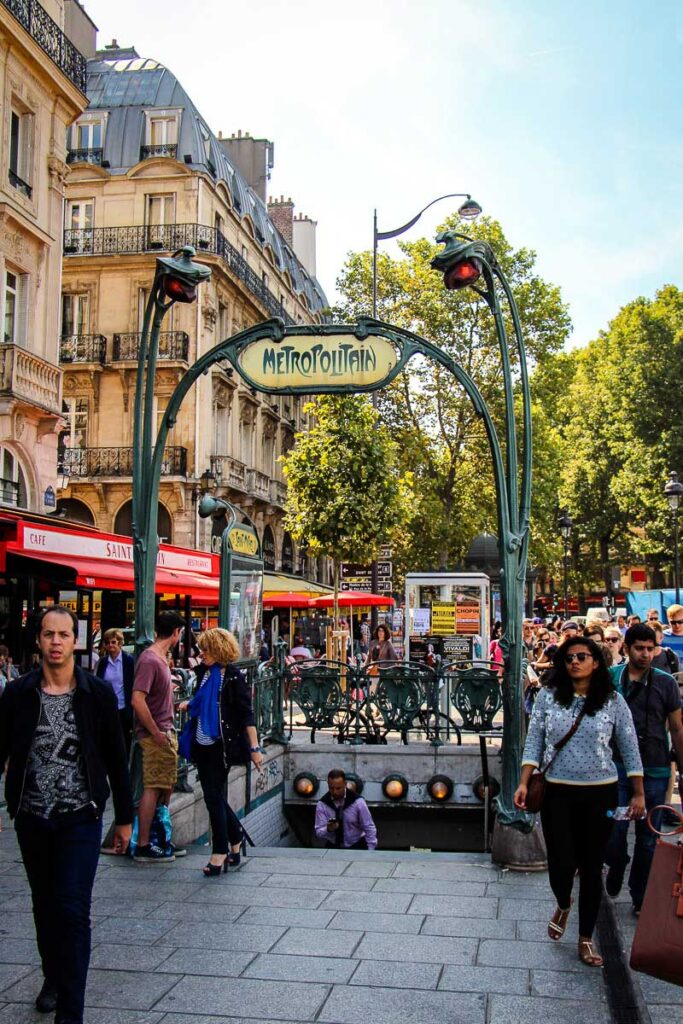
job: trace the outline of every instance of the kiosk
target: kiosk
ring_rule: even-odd
[[[405,637],[404,660],[425,663],[433,667],[439,660],[448,663],[470,663],[488,660],[488,645],[490,634],[490,578],[482,573],[444,573],[407,573],[406,578],[405,603]]]

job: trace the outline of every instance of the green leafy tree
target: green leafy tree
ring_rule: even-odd
[[[314,416],[309,432],[297,434],[295,446],[282,458],[288,488],[285,528],[313,554],[330,557],[334,565],[334,619],[338,621],[339,564],[343,561],[372,561],[382,543],[400,543],[402,530],[410,517],[412,504],[409,474],[400,471],[397,445],[367,398],[359,395],[320,396],[307,408]]]
[[[416,507],[405,560],[412,568],[451,566],[462,558],[473,536],[484,529],[496,532],[495,494],[489,449],[483,426],[467,397],[447,371],[428,360],[416,358],[395,382],[379,394],[381,416],[399,446],[402,468],[413,473]],[[409,329],[442,346],[474,378],[503,436],[503,390],[501,386],[501,361],[494,321],[485,300],[471,289],[448,293],[429,263],[440,247],[424,239],[401,243],[403,258],[395,261],[380,251],[378,262],[378,314],[381,319]],[[460,224],[454,215],[442,227],[457,228],[490,244],[513,289],[523,325],[530,364],[540,364],[562,348],[571,323],[558,289],[534,274],[535,253],[527,248],[513,249],[498,223],[485,217],[475,225]],[[338,284],[345,301],[336,313],[338,318],[354,321],[371,309],[371,255],[367,252],[350,254]],[[545,509],[533,508],[537,521],[543,519]],[[555,481],[552,456],[542,462],[550,468]],[[536,493],[544,495],[551,488],[539,488],[536,474]],[[514,374],[520,369],[511,350]],[[508,337],[514,336],[508,322]]]

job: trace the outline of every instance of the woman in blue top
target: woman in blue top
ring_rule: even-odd
[[[191,701],[180,704],[180,710],[189,710],[190,717],[196,720],[196,733],[192,748],[192,759],[196,766],[210,820],[212,835],[212,854],[203,871],[207,877],[216,877],[229,866],[240,866],[240,846],[243,836],[241,825],[226,799],[227,778],[231,765],[251,763],[260,770],[262,756],[257,737],[250,690],[243,672],[233,664],[240,656],[239,646],[233,634],[222,628],[213,628],[203,633],[197,640],[203,664],[196,672],[201,684]]]
[[[546,775],[547,784],[541,819],[547,850],[550,884],[558,904],[548,926],[548,937],[557,941],[564,933],[571,907],[572,886],[577,869],[579,874],[579,957],[586,965],[602,967],[604,961],[591,942],[602,894],[602,864],[613,820],[607,814],[617,806],[617,774],[610,743],[615,739],[634,789],[629,814],[636,819],[644,814],[643,770],[631,713],[623,697],[616,692],[600,646],[588,638],[578,636],[566,641],[554,654],[552,676],[535,701],[523,755],[520,782],[514,797],[515,806],[525,809],[528,782],[535,768],[548,764],[555,753],[555,746],[565,737],[583,710],[576,732],[557,755]]]

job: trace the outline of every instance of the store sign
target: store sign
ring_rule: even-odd
[[[383,337],[372,336],[359,340],[349,333],[320,335],[288,335],[281,343],[269,339],[259,339],[246,345],[239,353],[237,359],[239,370],[250,383],[270,392],[291,389],[301,389],[311,392],[321,389],[379,387],[397,366],[400,359],[400,353],[396,345]]]
[[[81,558],[95,559],[108,562],[130,564],[133,560],[133,543],[112,537],[108,538],[94,535],[64,532],[35,526],[29,523],[22,523],[23,531],[19,534],[22,544],[22,550],[28,553],[45,553],[75,556]],[[164,568],[212,574],[212,556],[160,547],[157,556],[157,565]]]
[[[231,549],[234,553],[242,554],[254,557],[258,555],[259,546],[257,538],[252,531],[242,526],[235,526],[230,530],[229,537],[229,541]]]

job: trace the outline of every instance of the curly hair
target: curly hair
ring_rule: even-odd
[[[568,652],[575,647],[586,647],[597,664],[592,675],[586,699],[585,713],[592,716],[617,694],[606,662],[602,646],[588,637],[578,636],[565,641],[553,655],[553,669],[546,684],[554,693],[555,699],[562,707],[569,707],[575,695],[573,682],[567,671],[565,659]]]
[[[205,652],[215,659],[216,663],[223,665],[236,661],[240,655],[240,650],[238,642],[232,633],[225,629],[218,627],[204,631],[196,640],[200,651]]]

